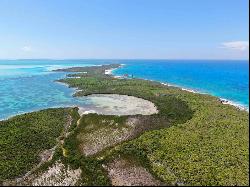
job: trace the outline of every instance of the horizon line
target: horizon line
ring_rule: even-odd
[[[211,61],[215,60],[224,61],[249,61],[249,59],[219,59],[213,58],[215,59],[197,58],[193,58],[195,59],[189,58],[0,58],[0,60],[206,60]]]

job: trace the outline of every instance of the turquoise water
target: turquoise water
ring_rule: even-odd
[[[20,60],[18,61],[0,61],[0,119],[4,119],[14,115],[38,110],[53,107],[59,107],[79,105],[91,105],[90,101],[84,98],[77,98],[71,97],[75,90],[67,88],[67,86],[54,82],[57,80],[65,77],[66,73],[52,72],[53,69],[75,66],[79,66],[90,65],[89,63],[80,63],[69,61],[55,61],[47,60],[41,61],[37,60],[31,61]]]
[[[235,103],[243,106],[249,108],[249,61],[240,61],[204,60],[140,60],[135,63],[132,61],[124,62],[125,66],[113,72],[117,75],[129,74],[133,74],[134,77],[138,77],[146,79],[155,80],[162,82],[168,83],[189,89],[199,92],[211,94],[234,102]]]
[[[193,61],[181,60],[177,61],[163,60],[0,60],[0,120],[17,114],[53,107],[58,107],[78,105],[93,105],[90,101],[85,98],[77,98],[71,97],[75,90],[67,88],[67,86],[57,83],[54,81],[66,76],[66,73],[52,72],[53,69],[70,67],[75,66],[83,66],[116,63],[126,64],[123,68],[115,70],[113,74],[120,75],[127,73],[132,74],[136,77],[156,80],[173,84],[198,91],[207,93],[230,100],[243,105],[249,108],[249,80],[248,62],[244,61]]]

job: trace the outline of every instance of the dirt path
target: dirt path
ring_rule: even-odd
[[[64,129],[61,135],[57,138],[56,139],[56,145],[52,148],[44,151],[40,153],[39,158],[40,156],[40,162],[29,171],[23,176],[15,179],[14,180],[6,181],[3,184],[7,186],[10,185],[25,185],[31,181],[29,180],[33,180],[32,174],[45,163],[49,161],[53,158],[54,153],[57,147],[59,147],[64,143],[64,139],[69,135],[68,131],[70,127],[72,124],[72,118],[69,114],[68,117],[67,122],[64,126]]]

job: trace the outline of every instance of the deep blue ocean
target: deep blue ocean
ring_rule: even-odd
[[[149,79],[171,84],[200,92],[209,94],[232,101],[249,109],[249,61],[205,60],[0,60],[0,119],[4,119],[17,114],[53,107],[58,107],[78,105],[91,105],[90,101],[85,98],[72,98],[74,90],[67,87],[54,81],[66,76],[66,73],[52,72],[53,69],[63,68],[75,66],[83,66],[116,63],[126,64],[121,68],[112,72],[116,75],[130,74],[135,77]]]

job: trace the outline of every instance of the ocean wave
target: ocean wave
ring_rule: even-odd
[[[249,108],[248,107],[244,105],[230,100],[223,98],[219,98],[219,99],[223,105],[224,104],[231,105],[241,110],[243,110],[249,112]],[[203,94],[207,94],[211,95],[211,94],[195,90],[187,88],[184,88],[180,86],[166,83],[160,83],[167,86],[171,86],[179,88],[182,90],[187,91],[193,93]]]
[[[235,107],[239,109],[239,110],[243,110],[249,112],[249,107],[244,105],[227,99],[221,98],[218,97],[222,104],[227,104]],[[162,85],[176,87],[176,88],[180,88],[181,90],[193,93],[200,94],[207,94],[211,95],[211,94],[204,92],[188,88],[185,88],[181,86],[177,85],[164,82],[160,82]],[[114,78],[120,78],[123,76],[114,75],[112,71],[107,72],[111,74],[112,74]],[[156,80],[142,78],[145,80],[155,82]],[[215,97],[217,97],[216,95]]]
[[[219,98],[222,104],[225,104],[234,106],[239,109],[242,110],[249,112],[249,108],[248,107],[244,105],[230,100],[223,98]]]

